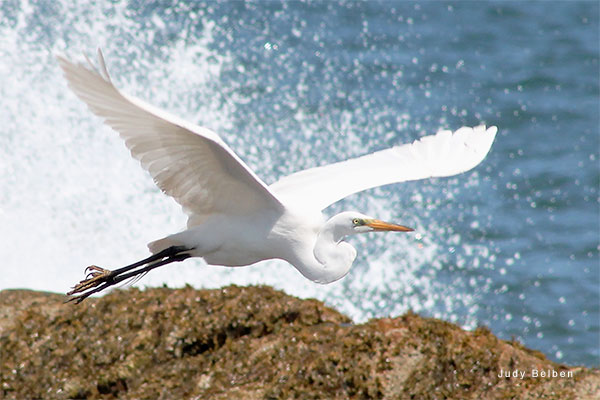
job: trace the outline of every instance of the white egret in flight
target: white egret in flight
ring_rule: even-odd
[[[59,56],[58,60],[71,89],[98,116],[119,133],[131,153],[151,175],[160,189],[179,203],[188,216],[187,229],[149,243],[151,257],[113,271],[94,266],[87,267],[88,276],[67,293],[78,303],[92,294],[130,278],[138,277],[159,266],[193,257],[202,257],[209,265],[242,266],[269,259],[282,259],[293,265],[305,278],[324,284],[338,280],[347,274],[357,254],[356,250],[343,238],[357,233],[389,231],[410,232],[411,228],[382,221],[355,211],[342,212],[325,221],[321,211],[331,204],[354,193],[379,186],[398,182],[455,175],[472,169],[485,158],[495,138],[497,127],[463,127],[454,132],[444,130],[413,142],[344,161],[296,172],[270,185],[265,184],[233,151],[215,132],[181,119],[118,90],[111,81],[100,49],[97,68],[87,59],[88,65],[72,62]]]

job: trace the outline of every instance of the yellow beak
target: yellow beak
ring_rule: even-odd
[[[404,226],[390,223],[375,219],[370,220],[365,220],[366,225],[374,229],[374,231],[390,231],[409,232],[414,231],[414,229]]]

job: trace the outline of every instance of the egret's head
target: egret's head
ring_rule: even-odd
[[[336,219],[336,224],[339,228],[338,235],[347,235],[370,232],[382,232],[386,231],[407,232],[413,231],[413,229],[405,226],[382,221],[357,212],[343,212],[331,219]]]
[[[372,218],[368,218],[354,217],[351,222],[354,232],[358,233],[375,231],[380,232],[386,231],[409,232],[414,230],[414,229],[401,225],[386,222],[376,219]]]
[[[321,283],[329,283],[341,278],[348,273],[357,255],[357,252],[352,245],[343,239],[350,235],[368,232],[389,231],[408,232],[414,230],[404,226],[386,222],[355,212],[342,212],[329,219],[322,227],[318,235],[313,252],[315,259],[326,268],[318,268],[314,278],[309,278]]]

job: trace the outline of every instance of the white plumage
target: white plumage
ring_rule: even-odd
[[[276,207],[280,206],[266,186],[222,140],[217,134],[207,129],[188,122],[121,92],[113,85],[105,66],[103,57],[100,51],[98,55],[100,67],[99,71],[86,68],[83,64],[74,64],[59,55],[58,59],[71,88],[88,106],[95,114],[103,118],[106,123],[118,132],[133,156],[151,175],[161,190],[175,199],[193,220],[200,221],[205,217],[218,213],[231,214],[244,214],[253,212],[265,206]],[[238,201],[241,195],[245,202]],[[94,67],[88,59],[89,67]]]
[[[306,207],[321,210],[341,199],[354,193],[375,187],[394,183],[436,177],[445,177],[455,175],[472,169],[485,158],[493,142],[497,128],[492,127],[479,126],[475,128],[463,127],[453,133],[444,129],[433,136],[426,136],[409,144],[401,145],[349,160],[297,172],[281,179],[269,187],[282,201],[301,204]],[[311,193],[318,193],[318,196],[311,196]]]
[[[74,298],[79,302],[91,294],[129,278],[139,276],[158,266],[192,257],[202,257],[209,263],[229,266],[248,265],[264,259],[277,258],[287,260],[309,279],[322,283],[332,282],[345,276],[356,256],[356,250],[343,240],[346,235],[374,231],[412,231],[407,227],[383,222],[356,212],[344,212],[325,221],[320,212],[331,204],[351,194],[378,186],[404,181],[455,175],[472,169],[486,157],[497,131],[496,127],[464,127],[454,132],[442,131],[409,144],[394,147],[356,158],[294,173],[268,186],[212,131],[188,122],[121,92],[113,85],[105,65],[102,53],[98,51],[98,70],[88,59],[88,65],[73,63],[62,57],[57,57],[70,87],[89,107],[97,115],[120,134],[131,153],[151,175],[158,186],[180,204],[188,215],[188,229],[148,244],[153,256],[113,272],[94,266],[89,267],[91,277],[79,283],[70,294],[80,293]]]

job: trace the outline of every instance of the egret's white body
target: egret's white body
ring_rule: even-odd
[[[131,153],[151,175],[158,186],[180,204],[188,216],[188,229],[150,243],[148,247],[155,256],[112,272],[92,265],[92,278],[81,282],[71,293],[85,292],[78,300],[128,277],[140,275],[157,266],[191,257],[202,257],[209,265],[242,266],[273,258],[283,259],[293,265],[307,278],[320,283],[328,283],[342,278],[349,270],[356,256],[356,250],[342,239],[351,234],[374,231],[409,231],[413,229],[380,221],[356,212],[343,212],[326,221],[322,214],[323,209],[348,195],[374,187],[403,181],[455,175],[472,169],[485,158],[494,140],[497,127],[464,127],[454,132],[442,131],[409,144],[394,147],[360,157],[291,174],[268,186],[230,149],[216,133],[178,118],[119,91],[110,79],[102,54],[98,51],[98,69],[88,60],[88,66],[57,57],[70,87],[88,106],[110,126],[120,133]],[[148,266],[129,274],[123,273],[141,265]]]

